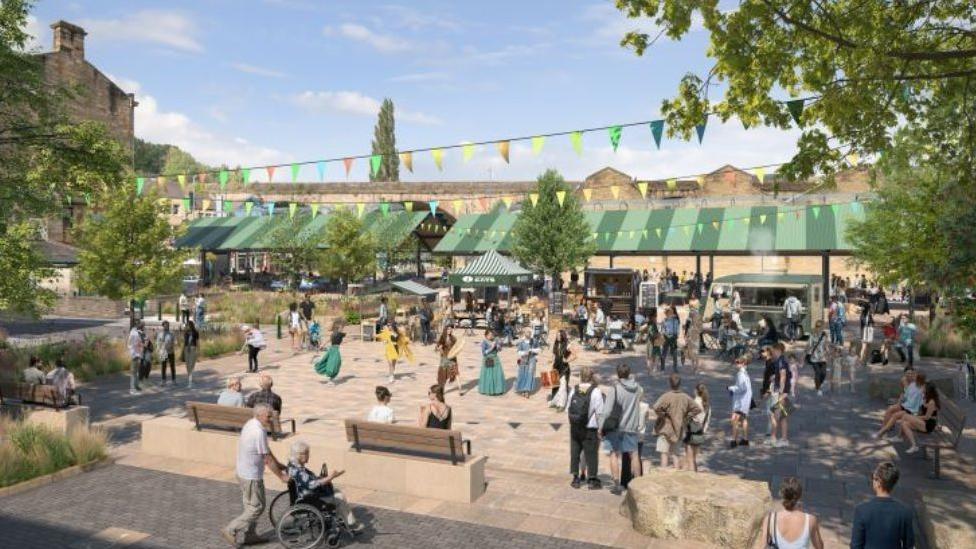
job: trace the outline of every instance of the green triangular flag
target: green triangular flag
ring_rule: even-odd
[[[378,172],[381,165],[382,159],[382,155],[376,154],[370,157],[371,173],[375,177]]]
[[[657,120],[650,123],[650,127],[653,138],[658,149],[660,149],[661,142],[663,134],[664,122],[663,120]]]
[[[812,209],[815,219],[819,217],[820,210],[820,207],[818,206],[813,206]]]
[[[246,185],[250,183],[250,172],[251,172],[250,168],[244,168],[241,170],[242,184]]]
[[[268,215],[273,216],[274,214],[275,206],[275,202],[267,202],[266,205],[268,213]]]
[[[404,202],[404,206],[405,210],[409,213],[413,213],[413,202],[411,201],[406,201],[408,202]]]
[[[190,198],[186,197],[182,199],[182,205],[184,213],[188,213],[190,211],[191,207],[191,202]]]
[[[744,129],[747,130],[750,128],[750,124],[747,121],[740,119]]]
[[[703,230],[703,224],[701,223],[697,223],[697,230],[699,234],[701,234]]]
[[[311,206],[311,215],[314,219],[317,215],[320,207],[320,203],[312,203]]]
[[[583,146],[582,139],[582,132],[578,131],[575,131],[570,134],[570,138],[572,146],[577,155],[582,155]]]
[[[802,114],[804,109],[804,99],[794,99],[786,102],[787,109],[798,126],[802,126],[801,119]]]
[[[293,218],[297,210],[297,208],[298,204],[293,202],[289,204],[289,218]]]
[[[246,216],[250,216],[252,211],[253,206],[253,202],[247,201],[249,202],[245,202],[244,206],[245,214]]]
[[[223,202],[223,206],[222,208],[223,212],[228,213],[232,212],[233,208],[233,206],[232,201],[228,200],[224,200]]]
[[[293,183],[296,182],[301,168],[301,164],[291,164],[290,168],[291,170],[291,180]]]
[[[622,127],[618,125],[617,126],[613,126],[608,129],[609,136],[611,144],[613,148],[614,152],[616,152],[618,148],[622,133]]]
[[[145,183],[145,178],[143,177],[139,177],[137,178],[136,179],[136,187],[137,195],[141,195],[142,194]]]
[[[221,170],[218,175],[220,188],[223,190],[226,188],[227,183],[229,179],[229,172],[226,170]]]
[[[696,131],[699,143],[700,145],[702,142],[705,131],[708,117],[706,116],[700,125],[696,125]]]
[[[380,205],[380,209],[384,217],[388,216],[390,206],[388,202],[382,202]]]

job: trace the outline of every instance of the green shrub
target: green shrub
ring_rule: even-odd
[[[100,429],[87,430],[77,429],[70,435],[69,440],[70,446],[78,464],[84,464],[100,460],[107,456],[107,437],[104,431]]]
[[[44,426],[5,419],[0,421],[0,433],[4,437],[0,443],[0,488],[52,473],[74,465],[85,464],[102,459],[107,456],[107,438],[103,431],[97,430],[90,431],[81,429],[74,431],[70,437]]]
[[[952,324],[950,320],[944,317],[937,317],[928,329],[920,330],[918,335],[920,355],[935,357],[952,358],[962,358],[966,354],[973,355],[974,344],[973,340],[965,338]]]
[[[202,357],[208,358],[212,358],[238,351],[243,347],[245,338],[240,330],[234,329],[226,329],[228,330],[207,331],[201,335],[199,352]]]
[[[27,366],[30,356],[35,355],[52,367],[57,358],[63,358],[66,366],[75,376],[77,381],[89,381],[98,376],[126,370],[130,365],[124,342],[104,336],[87,336],[84,340],[52,343],[29,348],[13,347],[0,352],[0,371],[12,372],[14,376],[19,376],[19,372]]]

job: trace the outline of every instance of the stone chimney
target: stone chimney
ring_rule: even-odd
[[[80,27],[62,20],[60,20],[50,25],[53,30],[53,52],[67,52],[73,57],[79,60],[84,60],[84,39],[87,33]]]

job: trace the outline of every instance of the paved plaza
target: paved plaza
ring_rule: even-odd
[[[450,388],[446,399],[454,410],[455,428],[473,441],[473,453],[487,455],[488,490],[476,503],[465,505],[352,488],[345,490],[352,503],[367,506],[383,525],[410,521],[402,517],[418,515],[416,521],[441,520],[460,536],[473,535],[475,525],[519,533],[510,546],[553,538],[626,547],[668,547],[674,545],[638,536],[619,514],[620,497],[605,491],[574,490],[569,486],[567,417],[546,407],[547,392],[539,391],[527,399],[510,392],[498,397],[481,396],[476,390],[480,337],[471,336],[460,358],[465,396]],[[768,482],[775,493],[781,478],[795,475],[805,483],[804,506],[821,517],[828,547],[844,546],[849,538],[853,506],[870,496],[869,472],[881,460],[896,460],[904,473],[895,496],[914,503],[918,488],[935,483],[926,477],[932,462],[903,454],[904,446],[870,438],[884,405],[866,397],[865,371],[860,373],[854,394],[847,385],[820,398],[814,393],[808,368],[803,371],[797,412],[791,419],[791,447],[771,449],[762,445],[765,422],[758,412],[751,419],[753,447],[730,450],[725,443],[730,402],[726,387],[732,379],[731,366],[705,357],[703,372],[697,377],[685,370],[683,388],[689,391],[699,379],[708,386],[714,403],[710,437],[700,458],[701,470]],[[139,452],[139,422],[160,415],[182,415],[186,400],[214,401],[228,375],[244,375],[246,357],[234,355],[198,364],[194,390],[187,390],[182,372],[177,387],[151,387],[141,396],[129,397],[127,377],[120,375],[99,379],[82,389],[95,423],[109,429],[120,465],[82,477],[78,482],[103,482],[111,486],[92,492],[90,505],[112,507],[101,499],[113,497],[128,484],[107,471],[150,475],[142,470],[178,475],[193,486],[192,476],[207,479],[207,497],[219,501],[208,516],[195,516],[182,536],[197,536],[200,548],[214,542],[216,531],[240,506],[232,470],[211,465],[179,462]],[[275,389],[284,399],[283,416],[298,419],[298,438],[304,433],[323,434],[344,446],[343,418],[363,418],[373,404],[376,384],[390,387],[398,422],[414,424],[429,385],[435,381],[437,358],[432,348],[414,343],[415,363],[401,366],[396,383],[388,384],[382,344],[350,338],[342,345],[343,367],[333,386],[312,370],[312,352],[293,353],[285,340],[274,340],[261,355],[261,369],[274,377]],[[92,525],[146,531],[150,545],[171,535],[168,514],[201,505],[191,490],[163,490],[165,496],[148,491],[134,498],[146,500],[149,525],[131,528],[124,513],[116,520]],[[651,403],[666,389],[666,374],[646,372],[643,355],[636,351],[613,355],[583,351],[573,370],[585,365],[596,367],[605,382],[611,380],[617,363],[631,364]],[[974,487],[973,467],[949,452],[945,461],[941,488]],[[510,387],[516,374],[514,349],[506,348],[500,357]],[[755,392],[759,391],[761,364],[750,366]],[[949,375],[948,368],[928,363],[921,370]],[[257,376],[244,376],[245,393],[257,387]],[[644,451],[657,464],[651,438]],[[968,430],[965,453],[971,453],[973,432]],[[607,478],[608,462],[601,458],[600,471]],[[548,350],[540,358],[540,365],[552,362]],[[887,371],[896,376],[901,366],[892,363]],[[410,533],[397,544],[410,547]],[[64,528],[75,519],[55,519]],[[387,540],[377,537],[371,543],[384,544]],[[18,511],[4,520],[22,516]]]

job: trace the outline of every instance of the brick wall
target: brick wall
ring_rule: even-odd
[[[116,301],[101,297],[76,297],[66,296],[58,299],[50,315],[79,318],[94,318],[113,319],[125,317],[125,303],[121,301]]]

